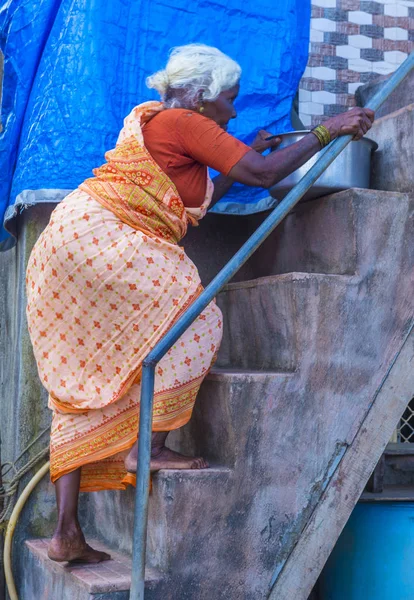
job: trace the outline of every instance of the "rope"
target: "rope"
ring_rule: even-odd
[[[47,427],[29,444],[24,449],[14,462],[9,462],[3,463],[0,467],[0,479],[3,483],[0,486],[0,531],[4,531],[7,527],[7,523],[13,510],[16,501],[16,497],[20,481],[32,468],[49,455],[49,446],[43,448],[20,468],[17,468],[17,464],[42,436],[50,430],[50,427]],[[14,474],[7,482],[2,478],[11,472]]]

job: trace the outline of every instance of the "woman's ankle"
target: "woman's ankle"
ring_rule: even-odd
[[[59,519],[53,537],[65,537],[78,538],[79,536],[83,536],[82,530],[77,520],[73,520]]]

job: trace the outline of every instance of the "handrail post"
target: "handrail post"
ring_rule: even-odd
[[[150,483],[150,469],[153,405],[155,374],[155,364],[144,362],[142,371],[140,405],[139,435],[138,444],[139,468],[137,467],[137,478],[135,500],[135,512],[134,517],[132,571],[130,600],[144,600],[145,574],[146,548]]]
[[[150,480],[151,439],[152,429],[152,412],[155,376],[155,366],[222,288],[234,275],[299,201],[332,162],[352,140],[352,136],[347,135],[336,139],[321,153],[317,161],[298,183],[286,196],[210,283],[202,293],[189,307],[147,356],[143,363],[141,393],[137,479],[133,541],[133,555],[130,600],[144,600],[146,539]],[[376,111],[414,67],[414,53],[413,51],[368,103],[367,107]]]

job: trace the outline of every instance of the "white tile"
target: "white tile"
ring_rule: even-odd
[[[324,40],[324,35],[323,31],[320,31],[315,29],[311,29],[310,32],[310,42],[323,42]]]
[[[313,29],[324,32],[332,32],[336,31],[336,24],[335,22],[328,19],[322,18],[312,18],[311,21],[311,30]]]
[[[384,7],[384,14],[389,16],[400,17],[404,17],[408,16],[408,7],[394,2],[395,3],[386,3]]]
[[[360,82],[357,82],[353,83],[349,83],[348,86],[348,92],[351,94],[355,94],[356,90],[362,85],[364,85]]]
[[[401,5],[402,6],[410,7],[414,8],[414,0],[397,0],[397,4]]]
[[[300,104],[299,107],[299,115],[300,119],[305,127],[310,127],[312,123],[312,116],[307,114],[303,114],[301,113]]]
[[[350,59],[348,63],[348,68],[355,71],[360,72],[368,72],[372,71],[372,62],[364,59]]]
[[[384,31],[384,37],[385,39],[396,40],[408,40],[408,30],[403,29],[399,27],[393,27],[389,28],[385,28]]]
[[[360,58],[360,49],[356,47],[347,45],[347,46],[343,45],[345,46],[337,46],[336,51],[336,55],[340,57],[349,59],[350,58]]]
[[[372,15],[368,13],[360,11],[349,11],[348,16],[348,20],[353,23],[362,24],[372,24]]]
[[[383,75],[387,75],[395,71],[397,67],[398,66],[394,63],[390,63],[385,61],[380,61],[376,62],[373,62],[372,65],[373,72],[376,73]]]
[[[400,51],[389,51],[384,53],[384,58],[385,62],[397,65],[401,64],[405,59],[407,56],[406,54]]]
[[[325,8],[336,8],[337,4],[337,0],[312,0],[312,5],[319,6]]]
[[[304,74],[303,72],[303,77],[312,77],[313,68],[307,66],[305,69]]]
[[[362,35],[350,35],[348,39],[349,45],[358,48],[372,48],[372,39],[366,36]]]
[[[324,111],[323,104],[311,102],[302,102],[301,105],[300,110],[302,114],[315,115],[323,115]]]
[[[301,89],[299,89],[299,103],[304,102],[310,102],[312,98],[311,96],[311,92],[307,90]]]
[[[312,76],[318,79],[327,80],[337,79],[336,78],[336,72],[334,69],[326,67],[313,67],[312,72]]]
[[[312,92],[312,100],[314,103],[329,104],[336,104],[336,94],[330,92],[324,91],[314,91],[316,92]]]

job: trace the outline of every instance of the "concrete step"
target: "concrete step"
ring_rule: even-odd
[[[281,273],[298,272],[350,275],[356,272],[356,237],[355,222],[353,218],[353,206],[356,198],[361,194],[361,190],[347,190],[329,196],[296,205],[292,211],[275,229],[247,263],[253,276],[243,278],[244,280]],[[252,233],[264,218],[262,215],[256,215],[252,220]]]
[[[211,465],[219,465],[228,469],[240,468],[251,448],[246,448],[245,441],[251,426],[251,421],[241,421],[240,416],[246,408],[246,403],[250,403],[249,413],[253,420],[261,414],[261,402],[270,386],[285,390],[293,376],[291,373],[278,373],[273,371],[233,370],[214,368],[203,383],[190,422],[185,426],[169,434],[168,445],[173,449],[191,456],[203,456]],[[254,441],[251,437],[251,444],[254,445]]]
[[[221,526],[224,514],[230,514],[229,498],[233,485],[233,474],[230,469],[213,467],[208,469],[188,471],[177,470],[159,471],[153,478],[153,489],[150,497],[147,554],[147,564],[156,569],[175,573],[175,577],[180,578],[180,574],[176,571],[176,567],[182,568],[183,563],[187,562],[184,573],[192,569],[182,551],[186,554],[190,536],[194,539],[195,544],[191,544],[192,549],[191,560],[205,564],[211,551],[223,536],[230,535],[230,526],[224,529]],[[212,527],[213,522],[221,525],[216,528]],[[181,598],[179,594],[174,597]],[[213,538],[217,543],[213,543]]]
[[[355,231],[352,207],[355,194],[347,191],[298,205],[277,228],[235,276],[234,281],[243,281],[278,273],[295,272],[312,272],[340,274],[351,274],[355,272]],[[203,284],[208,283],[252,234],[268,215],[268,211],[246,217],[208,214],[199,227],[188,232],[184,244],[186,251],[198,267]]]
[[[297,305],[295,289],[297,281],[301,276],[297,274],[287,274],[230,284],[224,288],[217,298],[217,302],[223,313],[223,339],[217,359],[217,366],[224,369],[269,370],[287,372],[293,372],[297,366],[297,347],[298,333],[297,329],[301,321],[300,317],[297,313]]]
[[[413,136],[414,128],[414,103],[409,105],[385,116],[375,121],[373,126],[369,133],[369,137],[378,143],[378,150],[373,154],[371,178],[371,189],[413,193],[414,189],[414,179],[413,174],[414,152]]]
[[[412,225],[412,206],[407,196],[401,193],[354,189],[309,203],[315,206],[316,212],[326,213],[323,207],[325,201],[339,207],[341,198],[350,218],[349,233],[337,243],[349,257],[349,273],[291,273],[277,274],[248,281],[231,283],[218,295],[217,301],[223,312],[224,336],[217,363],[218,367],[291,372],[299,367],[302,355],[307,353],[307,348],[318,339],[340,336],[340,331],[322,331],[320,320],[325,320],[327,311],[331,313],[332,322],[351,319],[351,315],[345,315],[346,307],[371,312],[368,307],[374,286],[379,286],[377,291],[385,298],[385,293],[381,291],[387,280],[398,278],[398,269],[389,270],[384,258],[388,253],[396,265],[405,260],[412,261],[412,247],[409,242]],[[267,246],[268,266],[271,271],[271,247]],[[383,233],[378,245],[378,230],[380,222]],[[304,212],[299,220],[301,230],[306,217]],[[368,328],[370,323],[365,319],[360,326]],[[336,234],[341,231],[338,222],[334,229]],[[323,238],[328,233],[322,228],[320,234]],[[320,236],[315,224],[314,237]],[[345,218],[344,228],[349,227]],[[314,351],[324,350],[318,346]],[[400,237],[395,239],[396,231]]]
[[[244,282],[238,282],[227,285],[217,297],[217,302],[223,313],[223,339],[217,359],[217,366],[223,369],[235,368],[248,371],[267,371],[291,373],[297,370],[317,328],[322,326],[321,320],[326,316],[319,310],[322,304],[326,311],[334,312],[338,310],[344,294],[350,294],[359,278],[350,276],[301,273],[280,274]]]
[[[129,485],[126,491],[106,491],[84,495],[82,517],[81,523],[88,535],[98,539],[112,549],[130,557],[132,553],[132,537],[134,514],[135,489]],[[159,488],[160,483],[170,479],[179,484],[190,493],[190,487],[192,490],[190,496],[202,487],[218,491],[224,485],[230,474],[230,469],[217,467],[211,462],[211,467],[205,470],[177,471],[173,470],[161,471],[153,476],[153,489],[151,497],[150,507],[154,507],[156,492]],[[168,557],[164,550],[164,546],[159,525],[150,525],[148,532],[148,544],[149,552],[147,564],[162,571],[168,570]],[[156,512],[151,508],[151,514],[156,518]]]
[[[107,552],[111,554],[112,559],[95,565],[75,565],[68,563],[58,563],[50,560],[47,555],[47,549],[50,539],[27,540],[23,548],[25,569],[19,596],[20,600],[128,600],[131,581],[132,564],[129,557],[113,551],[105,545],[96,540],[87,540],[94,547]],[[156,586],[162,579],[162,575],[154,569],[148,568],[146,572],[146,598],[151,599]]]

